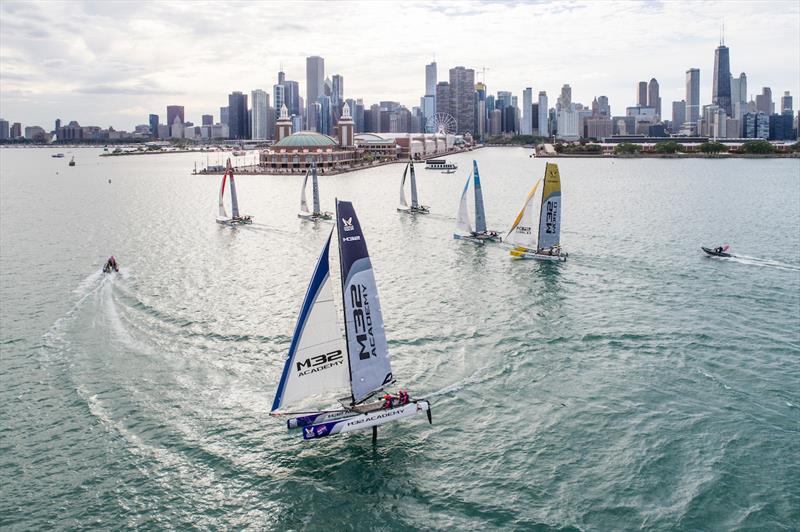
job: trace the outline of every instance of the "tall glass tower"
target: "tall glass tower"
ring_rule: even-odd
[[[715,52],[712,92],[712,103],[725,110],[728,116],[732,117],[731,94],[731,86],[730,81],[731,77],[729,59],[729,49],[721,43]]]

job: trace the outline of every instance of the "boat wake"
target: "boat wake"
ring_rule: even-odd
[[[765,267],[788,271],[800,272],[800,266],[787,263],[775,260],[761,258],[743,255],[733,255],[730,257],[721,258],[725,260],[742,264],[748,265]]]

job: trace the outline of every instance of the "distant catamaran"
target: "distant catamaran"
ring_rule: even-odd
[[[287,420],[288,429],[302,428],[305,440],[358,430],[373,428],[373,440],[377,434],[377,426],[425,411],[431,421],[430,404],[425,400],[411,400],[403,390],[396,396],[384,395],[378,400],[373,399],[395,382],[391,367],[377,287],[363,234],[352,203],[336,200],[336,207],[340,266],[345,337],[341,334],[330,276],[329,257],[333,228],[318,260],[304,299],[272,407],[271,415],[300,415]],[[349,388],[350,396],[340,400],[340,406],[331,409],[299,412],[280,412],[286,405],[295,404],[312,397]]]
[[[227,159],[226,169],[222,179],[219,196],[219,213],[216,219],[217,223],[225,225],[233,225],[248,224],[252,223],[252,217],[248,215],[240,215],[233,171],[230,159]],[[225,209],[224,202],[224,195],[228,177],[230,182],[231,210],[232,216],[229,218]]]
[[[546,163],[541,203],[539,209],[538,236],[533,232],[535,214],[534,197],[541,179],[537,181],[531,190],[522,209],[518,215],[504,241],[513,245],[509,255],[516,258],[529,258],[554,261],[560,260],[565,261],[568,255],[561,250],[560,239],[561,197],[560,178],[557,165],[553,163]]]
[[[333,213],[320,211],[320,203],[317,170],[316,161],[313,161],[310,171],[312,178],[312,191],[313,211],[309,211],[306,199],[306,189],[309,175],[309,171],[306,172],[303,183],[301,194],[301,205],[298,217],[309,220],[325,219],[326,220],[331,219]]]
[[[400,212],[414,214],[428,214],[430,211],[429,207],[419,204],[417,190],[415,174],[413,161],[409,160],[403,174],[400,191],[400,206],[396,209]],[[408,205],[405,195],[405,187],[406,177],[409,171],[409,167],[410,169],[411,206]]]
[[[485,212],[477,161],[473,160],[473,172],[467,178],[460,201],[456,224],[456,231],[453,236],[456,239],[466,240],[478,243],[489,242],[497,242],[502,240],[496,231],[488,231],[486,227]],[[471,179],[474,183],[475,207],[475,229],[473,230],[469,217],[467,202],[467,193]]]

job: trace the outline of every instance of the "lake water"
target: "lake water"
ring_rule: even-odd
[[[380,291],[393,366],[399,384],[433,404],[433,426],[421,416],[381,427],[377,446],[365,431],[307,443],[268,414],[310,273],[332,225],[299,221],[300,176],[237,176],[241,210],[254,216],[254,225],[232,229],[215,223],[219,176],[190,176],[207,158],[194,154],[100,158],[96,149],[75,149],[77,167],[43,149],[0,149],[0,528],[18,529],[143,527],[152,529],[227,528],[397,530],[411,529],[772,530],[800,528],[800,160],[727,160],[559,159],[563,195],[562,246],[570,255],[566,264],[512,261],[502,246],[477,247],[451,238],[460,194],[472,157],[480,163],[489,229],[507,229],[546,163],[520,148],[489,148],[451,157],[461,165],[457,174],[418,170],[420,195],[433,214],[415,218],[396,213],[401,164],[321,178],[322,207],[333,211],[334,197],[353,201],[365,233]],[[729,243],[738,259],[705,258],[698,247]],[[122,265],[121,276],[103,276],[99,267],[113,253]]]

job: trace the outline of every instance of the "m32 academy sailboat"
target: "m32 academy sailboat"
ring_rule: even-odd
[[[400,191],[400,206],[396,209],[400,212],[412,214],[428,214],[430,211],[429,207],[419,204],[417,190],[415,174],[413,161],[410,159],[403,173]],[[405,194],[405,184],[407,175],[410,170],[411,206],[408,205]]]
[[[312,201],[313,211],[309,211],[306,199],[306,191],[309,175],[309,171],[306,172],[303,183],[301,194],[301,209],[297,217],[308,220],[316,220],[321,219],[328,220],[332,218],[332,213],[328,212],[321,212],[320,203],[318,179],[316,161],[313,161],[310,171],[312,179]]]
[[[219,213],[216,219],[218,224],[234,226],[232,225],[252,224],[252,217],[248,215],[240,215],[233,171],[230,159],[227,159],[226,169],[223,176],[220,188],[219,199]],[[230,184],[231,210],[232,215],[229,219],[225,208],[224,201],[226,182],[229,178]]]
[[[497,232],[487,230],[486,225],[484,205],[477,161],[473,160],[473,171],[467,178],[460,201],[456,224],[456,232],[452,235],[456,239],[465,240],[477,243],[492,242],[498,242],[502,240]],[[474,231],[470,222],[467,201],[467,194],[470,182],[474,181],[475,211],[475,228]]]
[[[553,163],[546,163],[545,173],[541,201],[538,212],[538,232],[534,233],[534,216],[536,212],[534,198],[541,179],[537,181],[526,198],[526,202],[514,222],[504,241],[513,246],[509,253],[513,258],[555,261],[565,261],[568,254],[561,251],[560,243],[561,197],[560,178],[557,165]]]
[[[272,407],[271,416],[291,415],[287,422],[288,429],[301,428],[305,440],[358,430],[373,428],[373,439],[377,438],[377,426],[425,412],[431,422],[430,403],[424,399],[412,400],[403,389],[396,395],[378,395],[395,382],[391,367],[381,308],[371,262],[359,221],[351,202],[336,200],[337,236],[339,257],[345,336],[341,335],[334,299],[329,260],[333,229],[318,260],[304,299]],[[314,396],[320,396],[347,389],[350,396],[339,400],[340,405],[331,409],[297,412],[281,412],[285,406],[300,403]]]

